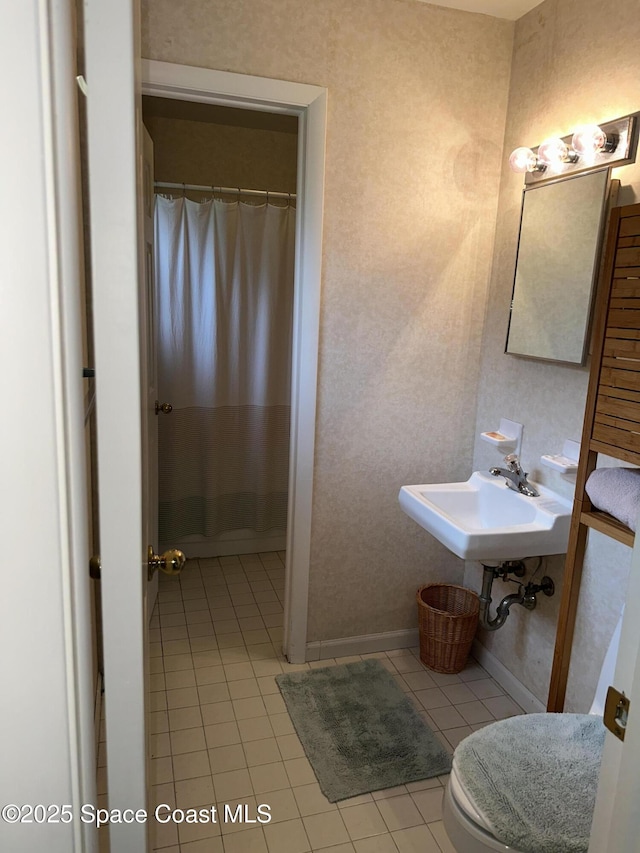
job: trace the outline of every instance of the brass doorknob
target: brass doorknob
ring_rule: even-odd
[[[161,412],[165,414],[169,414],[172,410],[172,405],[166,402],[161,405],[157,399],[155,402],[155,414],[157,415]]]
[[[155,554],[153,547],[149,545],[148,550],[148,580],[151,580],[156,570],[160,570],[168,575],[178,575],[182,570],[186,561],[186,557],[182,551],[175,549],[166,550],[162,555]]]

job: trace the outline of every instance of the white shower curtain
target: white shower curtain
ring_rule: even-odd
[[[165,543],[196,535],[213,538],[230,531],[251,530],[261,534],[286,528],[287,506],[295,209],[267,204],[259,205],[215,200],[201,203],[182,198],[155,197],[155,255],[158,344],[158,381],[160,400],[172,403],[173,411],[159,420],[159,539]]]

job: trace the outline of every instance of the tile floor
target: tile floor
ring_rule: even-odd
[[[255,818],[258,804],[269,804],[272,818],[269,824],[224,823],[151,825],[154,849],[163,853],[416,853],[453,853],[440,817],[446,776],[418,782],[332,804],[324,798],[287,713],[273,676],[281,672],[358,660],[359,656],[292,666],[281,653],[284,576],[283,551],[257,554],[189,561],[179,579],[162,576],[157,605],[150,629],[152,674],[151,679],[153,800],[183,809],[214,804],[247,804],[249,817]],[[417,649],[404,649],[369,656],[379,657],[450,752],[464,736],[494,720],[523,712],[473,660],[460,675],[441,675],[427,670],[420,662]],[[99,752],[99,794],[105,794],[104,743]]]

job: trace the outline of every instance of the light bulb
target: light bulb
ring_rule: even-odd
[[[565,142],[559,138],[551,138],[544,141],[538,148],[538,158],[548,165],[557,168],[563,163],[568,162],[575,162],[578,158],[578,154],[574,151],[570,151]]]
[[[580,156],[589,159],[593,159],[599,152],[609,152],[614,151],[617,146],[618,138],[615,134],[608,135],[597,125],[591,124],[579,127],[574,133],[572,140],[572,147]]]
[[[509,164],[512,170],[517,173],[522,173],[538,171],[543,171],[546,167],[540,163],[536,155],[531,149],[524,147],[519,147],[512,152],[509,158]]]

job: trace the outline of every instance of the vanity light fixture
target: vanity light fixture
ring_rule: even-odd
[[[537,152],[525,147],[519,147],[512,152],[509,161],[512,170],[517,173],[536,172],[544,171],[549,167],[556,169],[563,163],[577,163],[581,157],[590,165],[597,154],[603,152],[610,153],[615,151],[619,141],[619,137],[616,133],[607,135],[598,125],[586,125],[577,129],[573,134],[570,148],[562,138],[550,138],[546,140],[537,148]]]
[[[509,156],[509,165],[513,171],[525,175],[525,183],[530,184],[566,176],[596,167],[618,166],[635,161],[638,131],[638,117],[640,113],[635,113],[628,116],[601,124],[586,124],[576,128],[574,132],[562,138],[555,137],[547,139],[536,148],[518,147]]]
[[[524,147],[519,147],[512,152],[509,159],[509,163],[512,170],[517,173],[523,173],[539,171],[544,171],[547,167],[530,148]]]
[[[551,167],[556,168],[561,164],[567,162],[574,163],[578,161],[580,155],[574,148],[570,149],[566,143],[560,138],[551,138],[544,141],[538,148],[537,156],[542,162]]]
[[[593,124],[580,126],[574,133],[572,139],[572,147],[577,156],[591,159],[601,152],[605,152],[610,153],[615,151],[619,141],[619,136],[614,133],[607,134],[600,126]]]

